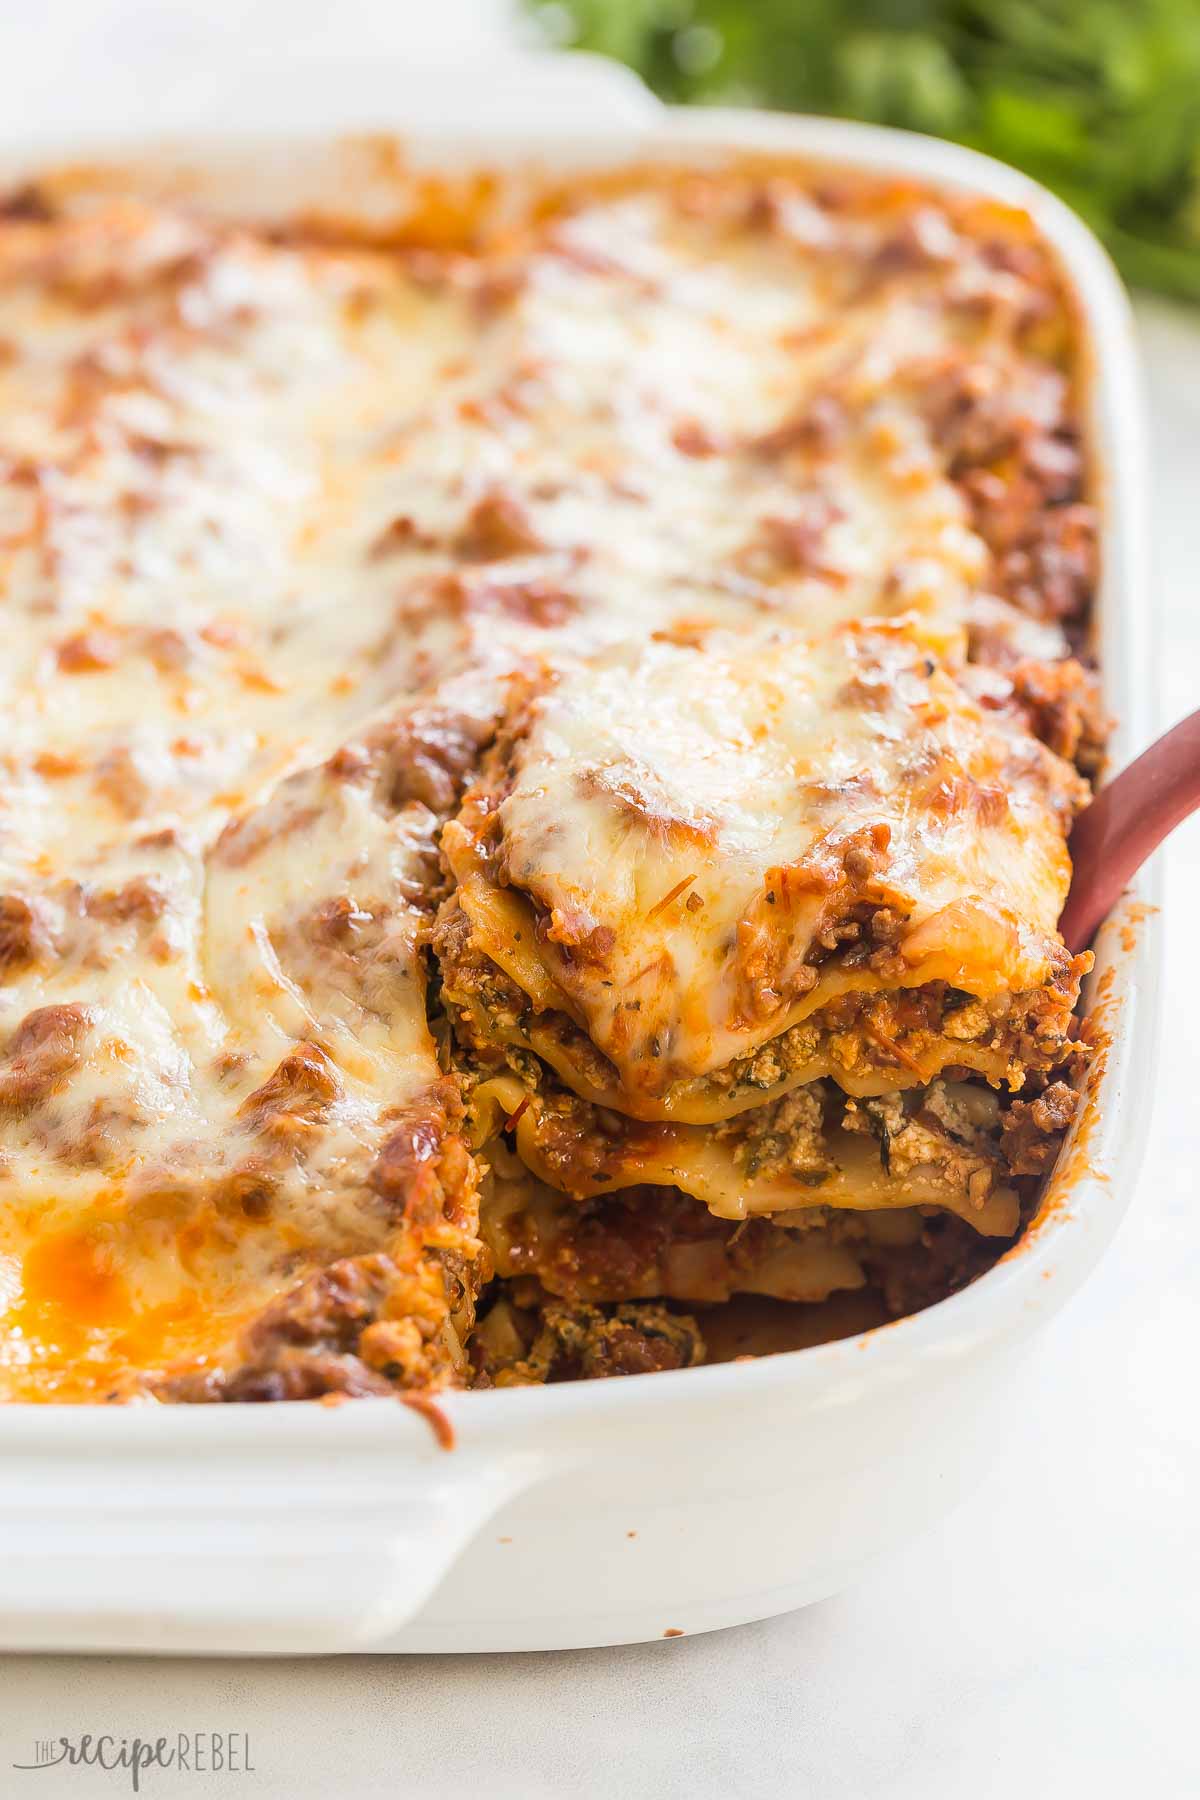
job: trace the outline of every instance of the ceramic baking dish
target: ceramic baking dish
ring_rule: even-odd
[[[702,1631],[795,1608],[837,1590],[883,1550],[935,1519],[963,1493],[1002,1443],[1043,1324],[1065,1303],[1109,1242],[1132,1195],[1151,1090],[1158,928],[1143,887],[1102,930],[1090,995],[1107,1035],[1104,1057],[1037,1224],[1019,1247],[973,1286],[925,1312],[856,1338],[761,1360],[610,1382],[451,1395],[444,1404],[458,1443],[448,1454],[419,1416],[387,1400],[265,1407],[0,1408],[0,1647],[178,1652],[465,1651],[604,1645]],[[336,80],[277,80],[267,119],[261,81],[226,86],[203,112],[221,132],[134,157],[149,184],[186,178],[243,210],[284,211],[323,190],[343,209],[386,204],[387,195],[361,185],[362,160],[319,134],[344,126],[391,124],[418,156],[475,160],[514,155],[613,161],[756,150],[917,176],[1026,207],[1057,249],[1075,289],[1092,362],[1091,430],[1105,516],[1098,632],[1119,765],[1149,730],[1144,446],[1130,313],[1107,258],[1075,216],[1012,170],[938,142],[842,123],[724,111],[663,112],[621,71],[577,61],[523,61],[405,83],[360,70],[351,104]],[[114,141],[111,123],[98,118],[91,138],[75,120],[69,142],[44,121],[0,167],[4,179]]]

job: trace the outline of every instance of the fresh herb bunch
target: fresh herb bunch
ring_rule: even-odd
[[[553,40],[610,54],[633,65],[659,94],[676,101],[736,101],[872,120],[955,139],[1017,165],[1059,193],[1089,221],[1132,281],[1200,300],[1200,0],[557,0],[534,7]]]

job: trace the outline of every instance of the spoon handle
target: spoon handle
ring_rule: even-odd
[[[1070,892],[1059,927],[1068,948],[1073,954],[1085,947],[1135,873],[1178,823],[1200,807],[1200,714],[1197,710],[1173,727],[1101,790],[1075,822],[1070,839],[1073,873]]]

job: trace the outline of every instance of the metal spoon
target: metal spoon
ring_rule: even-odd
[[[1101,790],[1074,823],[1069,845],[1073,866],[1072,884],[1059,927],[1068,949],[1074,954],[1086,947],[1132,877],[1175,826],[1200,807],[1200,711],[1196,711],[1174,726]]]

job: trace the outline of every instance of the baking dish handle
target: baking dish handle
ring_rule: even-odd
[[[357,1449],[333,1462],[314,1458],[311,1441],[303,1468],[289,1456],[230,1455],[228,1443],[214,1455],[101,1460],[4,1458],[0,1478],[0,1649],[198,1653],[316,1653],[371,1648],[413,1618],[476,1533],[506,1501],[550,1473],[550,1460],[535,1453],[479,1457],[462,1452],[409,1455],[374,1444],[370,1458]]]

